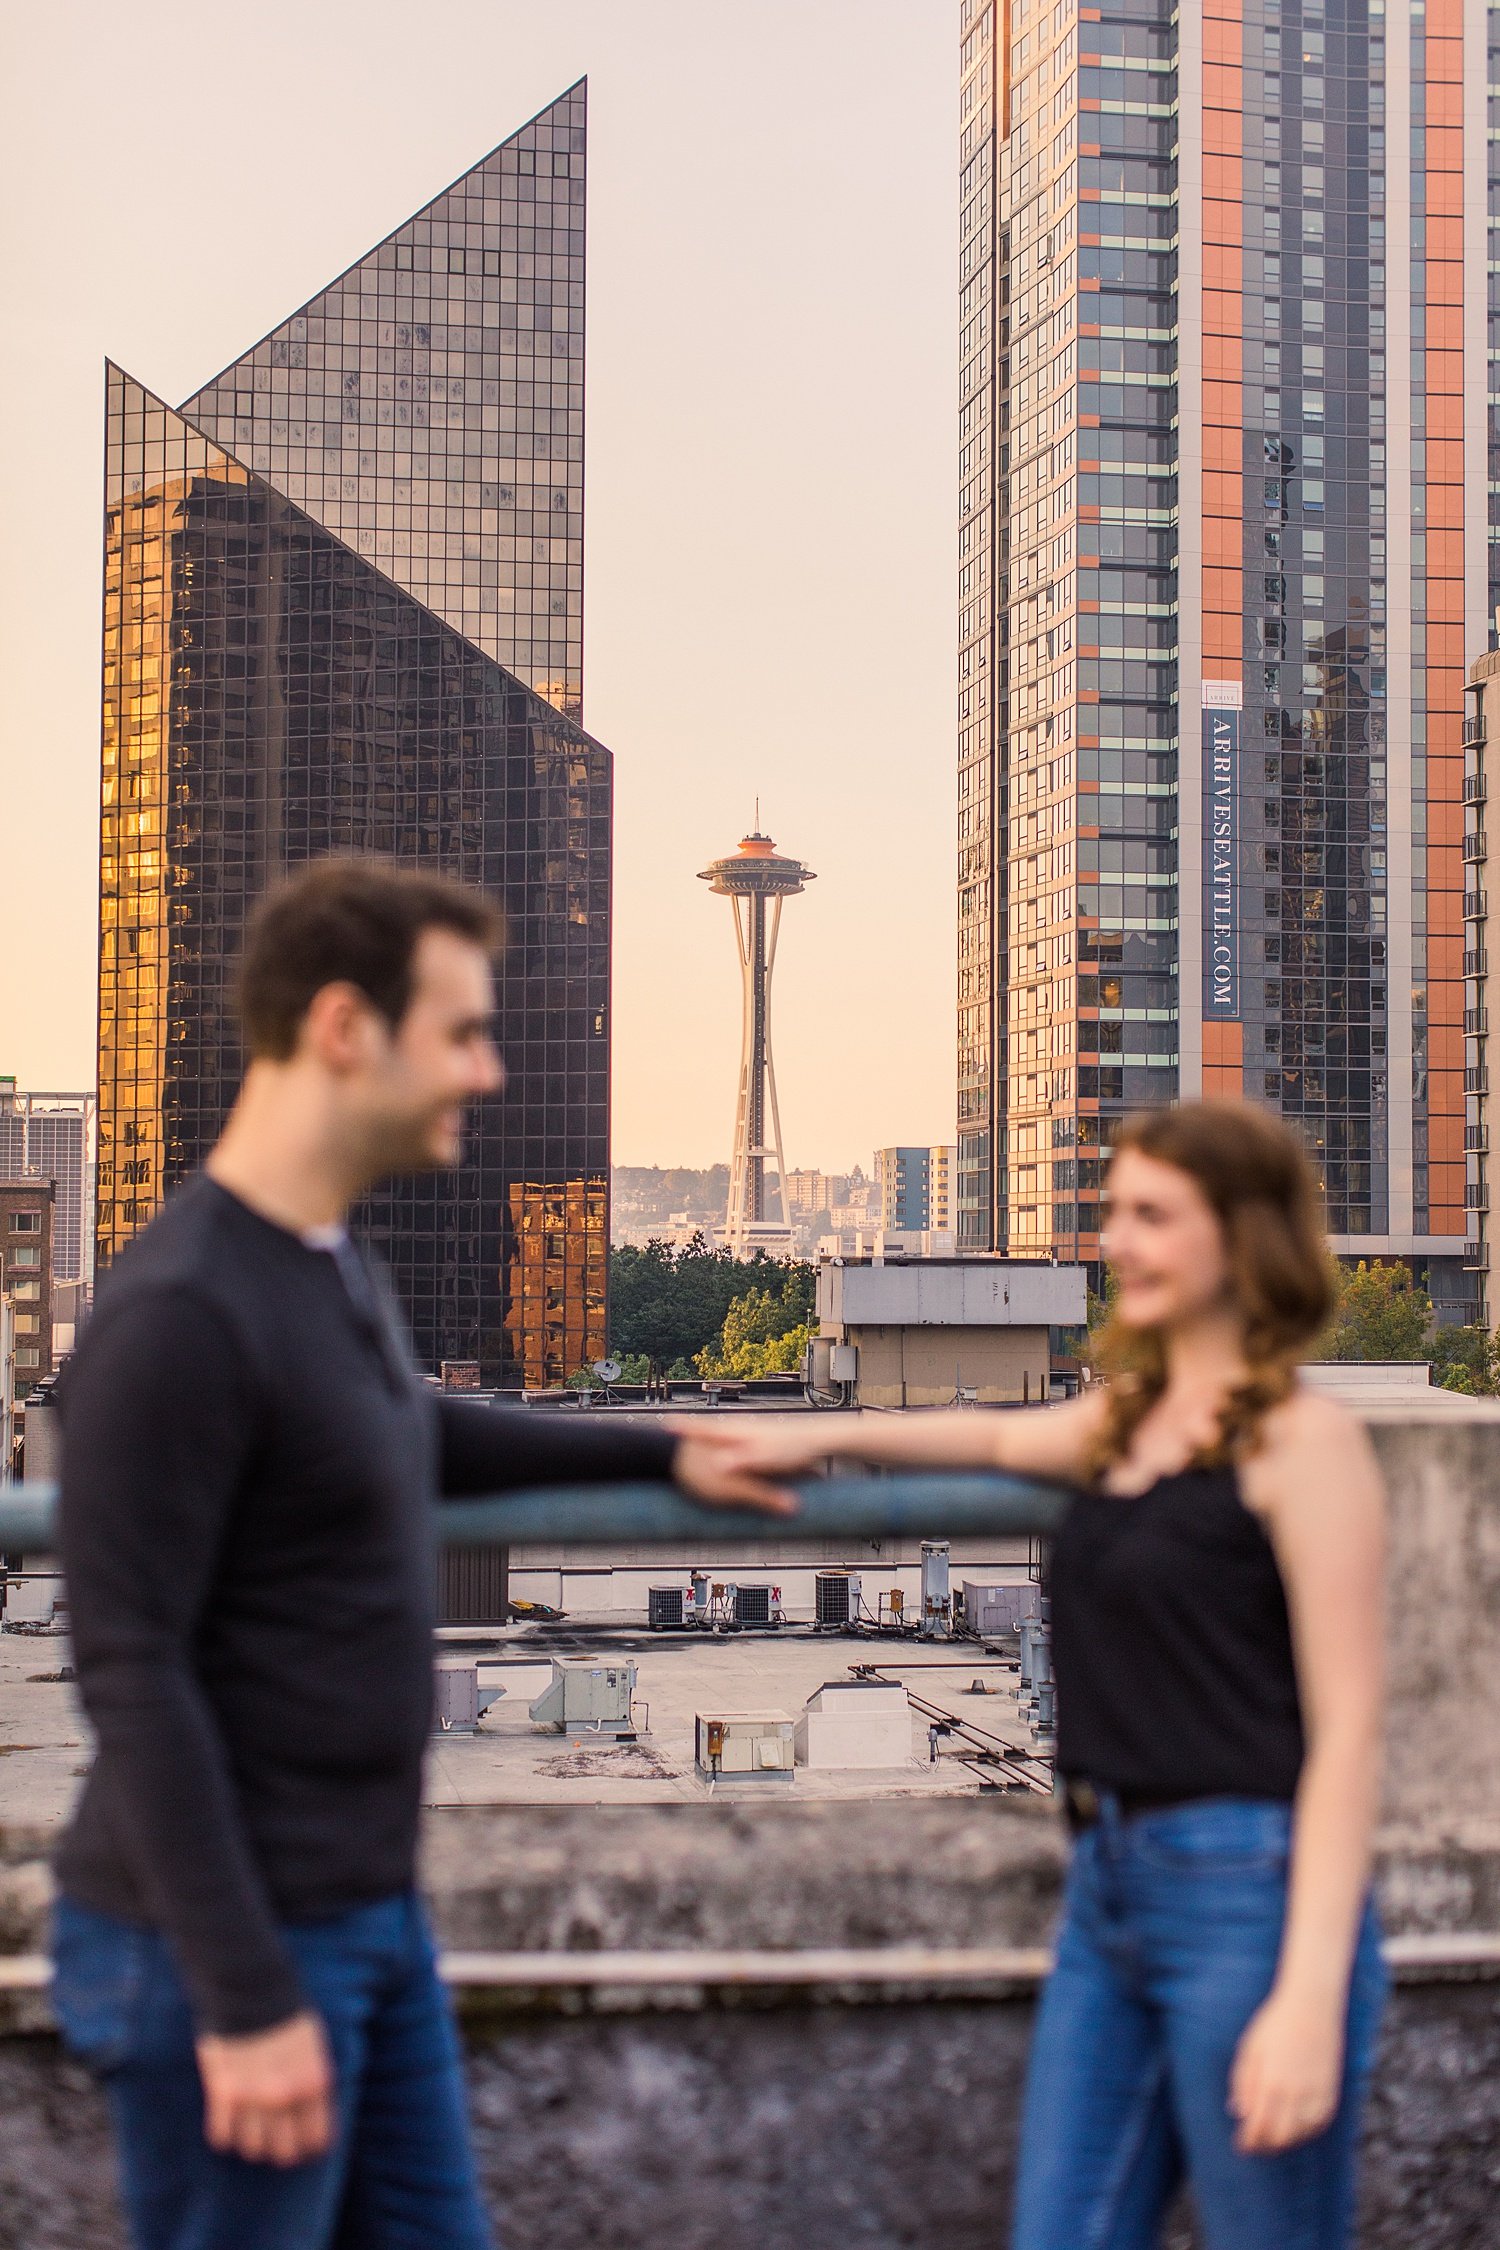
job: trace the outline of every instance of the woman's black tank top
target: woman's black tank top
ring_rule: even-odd
[[[1280,1800],[1293,1797],[1303,1759],[1303,1732],[1285,1593],[1271,1544],[1259,1520],[1242,1502],[1233,1468],[1193,1468],[1161,1479],[1137,1496],[1122,1497],[1088,1490],[1074,1501],[1053,1542],[1050,1576],[1060,1773],[1122,1794],[1163,1801],[1225,1795]]]

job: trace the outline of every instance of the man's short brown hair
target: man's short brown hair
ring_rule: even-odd
[[[447,929],[494,953],[504,940],[504,917],[499,907],[482,893],[439,876],[404,870],[377,859],[339,857],[313,863],[268,894],[252,915],[240,969],[239,1008],[250,1052],[256,1058],[284,1060],[294,1052],[299,1030],[316,993],[331,983],[346,982],[357,987],[395,1030],[411,1000],[413,963],[418,940],[427,928]]]

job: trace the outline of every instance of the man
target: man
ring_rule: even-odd
[[[432,1499],[541,1483],[669,1475],[700,1501],[786,1505],[760,1482],[720,1475],[702,1442],[570,1418],[556,1422],[435,1396],[414,1377],[385,1297],[343,1231],[348,1208],[383,1175],[455,1162],[466,1104],[504,1082],[490,1027],[497,912],[476,893],[374,863],[332,860],[307,870],[263,905],[246,944],[240,998],[251,1061],[235,1110],[206,1164],[116,1265],[63,1386],[62,1542],[80,1692],[98,1739],[97,1757],[59,1857],[55,1995],[66,2033],[110,2089],[130,2221],[140,2250],[476,2250],[491,2242],[467,2140],[456,2041],[413,1886],[422,1757],[430,1723]]]

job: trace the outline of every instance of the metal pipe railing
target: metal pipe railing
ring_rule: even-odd
[[[1039,1985],[1053,1966],[1050,1948],[1012,1946],[948,1947],[915,1945],[838,1948],[656,1950],[446,1951],[440,1958],[440,1972],[461,2002],[533,2001],[544,1992],[609,1994],[611,2016],[632,2005],[692,2006],[709,1991],[754,1989],[884,1989],[900,2000],[979,1991],[1006,1998]],[[1500,1932],[1455,1932],[1388,1935],[1380,1950],[1395,1982],[1404,1986],[1500,1981]],[[0,1956],[0,2007],[46,1994],[52,1981],[52,1962],[42,1953]],[[35,2018],[20,2027],[30,2031],[41,2027]]]
[[[488,1498],[444,1502],[437,1513],[443,1545],[642,1546],[701,1549],[708,1542],[777,1545],[899,1538],[1015,1537],[1051,1533],[1068,1505],[1070,1491],[1063,1486],[1002,1474],[905,1474],[828,1477],[797,1483],[800,1508],[795,1516],[773,1516],[743,1508],[702,1507],[669,1483],[631,1483],[530,1489]],[[49,1485],[0,1486],[0,1554],[36,1554],[50,1552],[55,1538],[55,1490]]]

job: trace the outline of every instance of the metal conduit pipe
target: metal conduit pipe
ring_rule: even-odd
[[[798,1483],[799,1512],[786,1518],[743,1509],[698,1506],[669,1483],[543,1487],[490,1498],[443,1502],[436,1513],[443,1545],[658,1545],[671,1548],[702,1547],[707,1540],[768,1545],[901,1538],[1046,1535],[1056,1528],[1072,1497],[1068,1487],[1005,1474],[842,1475]],[[48,1485],[0,1487],[0,1554],[49,1553],[55,1541],[55,1490]]]

